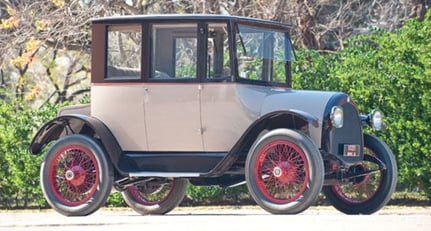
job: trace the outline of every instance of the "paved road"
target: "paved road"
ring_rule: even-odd
[[[83,217],[65,217],[56,213],[52,210],[38,211],[0,211],[0,231],[24,231],[77,230],[81,231],[114,230],[130,231],[141,230],[159,231],[164,230],[184,230],[191,231],[196,230],[203,231],[218,230],[216,231],[233,230],[245,231],[254,230],[264,231],[271,230],[319,230],[368,231],[395,231],[399,230],[426,231],[431,231],[431,207],[421,208],[386,208],[373,215],[345,215],[329,207],[313,207],[298,215],[271,215],[257,207],[223,208],[212,207],[208,208],[178,208],[165,216],[141,216],[128,209],[118,209],[112,210],[102,209],[89,216]]]

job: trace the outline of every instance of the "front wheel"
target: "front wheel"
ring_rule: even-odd
[[[323,192],[330,203],[338,210],[347,214],[371,214],[377,211],[386,205],[395,189],[397,178],[397,170],[395,158],[387,145],[382,141],[376,137],[368,134],[364,134],[364,159],[361,164],[353,167],[357,171],[361,171],[365,172],[379,168],[376,158],[385,164],[386,169],[364,175],[351,179],[349,183],[341,185],[326,186],[323,188]]]
[[[98,142],[86,136],[80,135],[70,135],[60,139],[48,150],[42,163],[40,173],[42,190],[45,197],[50,206],[60,213],[67,216],[82,216],[90,214],[94,212],[104,204],[111,191],[113,179],[113,173],[112,166],[105,155],[102,148]]]
[[[295,214],[303,211],[309,207],[317,198],[323,184],[324,177],[323,160],[317,147],[308,136],[296,131],[285,129],[277,129],[267,133],[262,137],[257,140],[250,150],[246,160],[245,175],[248,188],[252,196],[258,205],[267,211],[274,214]]]
[[[185,196],[188,180],[175,178],[174,179],[166,178],[155,178],[129,187],[121,193],[125,201],[131,208],[142,215],[157,214],[159,215],[167,213],[179,205]]]

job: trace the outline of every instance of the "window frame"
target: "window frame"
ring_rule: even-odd
[[[224,19],[220,20],[207,19],[203,20],[186,20],[175,23],[162,20],[138,21],[132,24],[140,27],[141,33],[141,73],[139,78],[105,78],[107,69],[107,55],[108,27],[113,26],[119,26],[130,27],[130,22],[125,22],[104,24],[93,24],[93,39],[105,41],[104,43],[97,42],[97,48],[92,50],[92,64],[95,68],[94,72],[96,76],[92,78],[92,82],[97,83],[135,83],[168,82],[176,83],[199,82],[236,82],[249,84],[286,87],[291,88],[291,63],[295,58],[295,51],[290,51],[292,56],[291,61],[285,62],[286,83],[281,83],[253,80],[248,80],[243,78],[239,78],[236,45],[236,34],[238,33],[237,26],[241,25],[283,32],[288,39],[290,39],[288,28],[282,25],[237,19]],[[152,61],[152,50],[153,31],[152,26],[158,24],[162,25],[189,24],[194,24],[198,25],[198,51],[197,78],[159,79],[150,78]],[[229,58],[230,76],[223,78],[207,78],[207,53],[208,27],[212,24],[226,24],[228,33],[226,39],[228,39],[229,49]],[[291,41],[286,41],[289,46],[293,48]],[[203,55],[204,59],[198,59]]]
[[[148,60],[148,71],[145,75],[144,81],[149,83],[153,82],[160,83],[181,83],[196,82],[200,82],[199,69],[199,56],[202,51],[199,46],[200,41],[199,28],[200,22],[192,21],[184,21],[176,23],[168,22],[160,22],[155,21],[151,22],[147,22],[147,26],[149,30],[147,34],[149,39],[148,40],[147,48],[148,52],[144,58]],[[152,78],[153,71],[155,65],[155,61],[153,60],[154,38],[154,25],[166,25],[167,28],[175,28],[175,24],[179,25],[180,24],[196,25],[197,52],[196,73],[196,78]],[[174,39],[179,38],[191,38],[181,34],[177,36],[172,36],[171,45],[174,50]],[[173,56],[171,65],[174,66],[175,64],[175,59]],[[172,51],[171,55],[175,55]],[[174,72],[176,68],[173,68]]]
[[[233,26],[232,37],[233,37],[231,47],[233,50],[231,54],[234,58],[235,74],[235,81],[241,83],[267,86],[284,87],[291,88],[291,83],[292,79],[291,72],[291,62],[294,60],[295,56],[292,43],[288,44],[289,40],[291,39],[288,31],[283,27],[279,27],[275,25],[268,25],[257,23],[252,23],[245,21],[236,21]],[[239,66],[237,50],[237,44],[236,39],[240,32],[238,27],[242,25],[246,27],[253,28],[275,32],[283,33],[285,37],[285,51],[284,55],[287,56],[287,53],[293,52],[293,54],[288,54],[291,59],[284,61],[284,69],[285,81],[281,83],[282,82],[277,82],[260,80],[247,79],[239,76]],[[290,48],[291,51],[289,51],[289,46]],[[272,62],[272,67],[274,62]],[[271,71],[274,72],[274,70]]]
[[[205,67],[202,81],[205,82],[233,82],[234,80],[235,67],[234,65],[233,46],[234,40],[233,42],[232,35],[234,33],[231,33],[232,23],[231,21],[205,21],[206,26],[206,30],[207,32],[204,39],[205,45],[205,63],[203,66]],[[227,33],[225,39],[227,39],[228,47],[228,49],[223,52],[228,52],[229,60],[229,67],[230,71],[229,76],[226,76],[218,78],[209,78],[208,73],[208,39],[210,38],[208,34],[209,29],[211,25],[222,25],[220,24],[225,24]],[[222,67],[223,69],[223,65],[222,63]]]
[[[143,79],[144,68],[143,58],[145,54],[144,44],[145,36],[144,30],[146,29],[143,23],[135,23],[133,24],[109,24],[105,25],[105,29],[104,56],[104,63],[103,61],[104,67],[103,75],[102,77],[104,82],[141,82]],[[109,37],[110,27],[117,28],[139,28],[141,39],[139,46],[140,46],[140,60],[139,75],[130,77],[125,76],[121,77],[108,77],[108,69],[109,41]]]

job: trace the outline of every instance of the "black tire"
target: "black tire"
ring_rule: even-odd
[[[317,198],[321,190],[324,179],[324,172],[323,161],[318,148],[309,137],[297,131],[285,129],[277,129],[269,132],[256,140],[249,152],[246,160],[245,175],[247,186],[251,195],[258,205],[267,211],[274,214],[296,214],[308,209]]]
[[[156,179],[152,181],[145,182],[130,186],[126,190],[121,193],[125,201],[133,210],[142,215],[147,215],[154,214],[161,215],[169,212],[179,205],[185,196],[188,180],[184,179],[175,178],[173,179]]]
[[[377,173],[367,175],[355,178],[348,185],[340,185],[326,186],[323,188],[323,192],[330,203],[338,210],[347,214],[371,214],[377,211],[387,204],[391,197],[391,196],[395,189],[397,180],[397,168],[395,159],[391,151],[387,145],[377,137],[368,134],[364,134],[364,154],[372,156],[383,162],[386,166],[386,170],[382,170]],[[378,164],[365,159],[360,166],[355,167],[358,169],[367,170],[378,168]]]
[[[46,154],[42,163],[40,173],[42,191],[49,205],[58,212],[66,216],[83,216],[88,215],[94,212],[104,204],[111,191],[113,180],[113,173],[112,166],[104,154],[103,149],[96,141],[88,137],[81,135],[71,135],[62,138],[55,142]]]

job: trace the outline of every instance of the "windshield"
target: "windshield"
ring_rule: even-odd
[[[288,63],[293,60],[295,56],[294,57],[291,41],[286,31],[271,30],[243,25],[237,25],[236,42],[236,46],[238,65],[238,74],[241,79],[245,79],[266,82],[286,84],[288,80]]]

